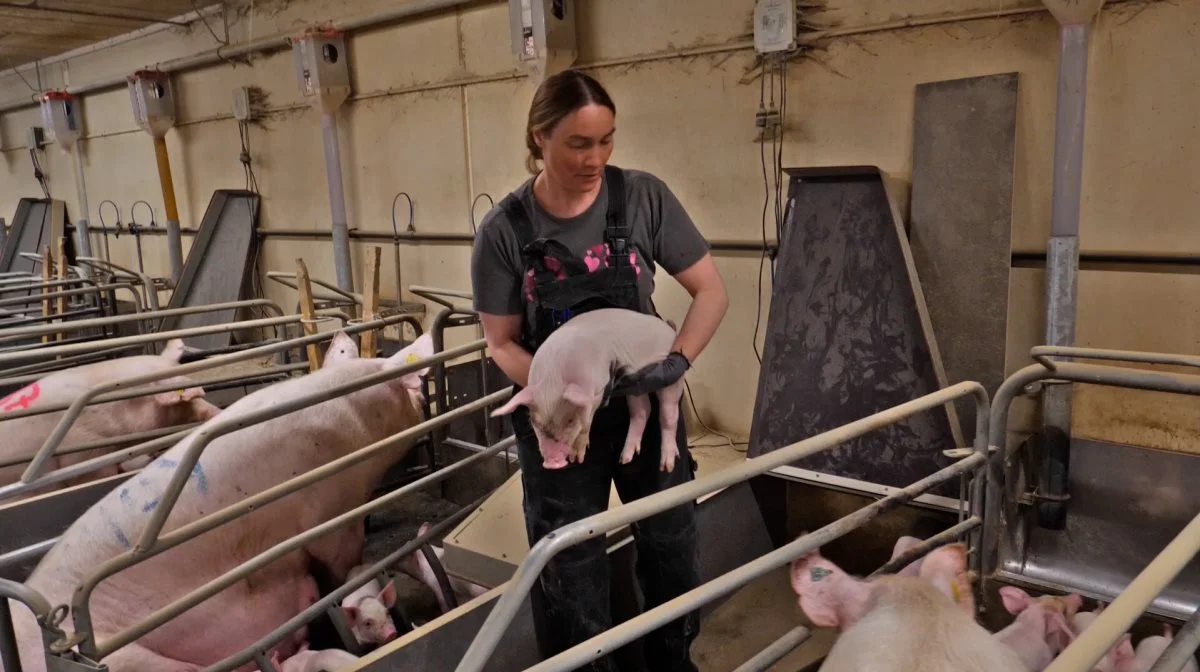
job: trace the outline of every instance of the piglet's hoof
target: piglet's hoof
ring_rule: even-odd
[[[679,454],[677,448],[673,446],[669,448],[664,446],[661,456],[660,465],[661,469],[666,472],[672,472]]]
[[[552,458],[544,457],[543,468],[555,470],[565,468],[568,463],[566,457],[562,455],[559,455]]]

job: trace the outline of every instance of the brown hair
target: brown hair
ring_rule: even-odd
[[[542,151],[535,141],[534,132],[541,132],[548,135],[564,117],[588,104],[597,104],[606,107],[615,115],[616,111],[615,105],[604,87],[594,78],[578,70],[568,69],[547,77],[538,87],[530,107],[526,132],[526,143],[529,153],[525,164],[531,174],[537,174],[537,161],[542,159]]]

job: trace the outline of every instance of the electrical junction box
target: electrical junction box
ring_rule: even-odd
[[[796,9],[795,0],[757,0],[754,13],[754,49],[761,54],[792,50],[796,47]]]
[[[41,150],[45,145],[45,137],[43,127],[33,126],[28,129],[26,137],[26,145],[29,150]]]
[[[79,139],[82,133],[77,111],[76,99],[65,91],[49,91],[42,96],[40,102],[43,124],[50,131],[50,136],[65,151],[71,150]]]
[[[327,114],[337,109],[349,96],[351,91],[349,70],[344,37],[340,31],[323,28],[310,28],[303,34],[292,39],[294,60],[301,92],[311,105]]]
[[[167,73],[156,70],[142,70],[135,73],[127,78],[127,82],[135,119],[139,126],[156,138],[163,137],[175,122],[175,110],[170,79]]]
[[[510,34],[512,50],[536,82],[571,66],[577,58],[576,16],[574,0],[509,0]]]
[[[236,120],[241,121],[249,121],[251,117],[250,92],[249,87],[238,87],[233,90],[233,115]]]

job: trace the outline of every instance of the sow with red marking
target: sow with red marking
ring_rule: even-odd
[[[83,365],[52,373],[0,400],[0,434],[4,439],[0,444],[0,485],[16,482],[64,415],[62,411],[5,420],[5,416],[20,411],[71,403],[92,387],[122,379],[167,370],[177,366],[183,351],[183,341],[175,339],[168,342],[162,354],[156,356],[136,355]],[[68,451],[74,446],[179,425],[205,421],[215,416],[220,410],[204,399],[204,391],[185,376],[178,376],[148,386],[175,385],[177,389],[146,396],[87,406],[72,426],[58,452]],[[42,473],[68,466],[115,451],[117,446],[51,457]],[[43,492],[117,474],[120,468],[112,466],[60,484],[43,488]],[[140,466],[135,459],[126,466]],[[0,501],[6,503],[19,498]]]

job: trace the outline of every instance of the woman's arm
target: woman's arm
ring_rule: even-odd
[[[710,252],[674,277],[693,298],[671,350],[682,353],[690,363],[695,363],[696,359],[707,346],[722,321],[728,306],[728,298],[725,285]]]
[[[521,315],[495,315],[480,312],[479,315],[490,354],[497,365],[510,380],[522,387],[527,387],[530,364],[533,356],[518,341],[523,318]]]

